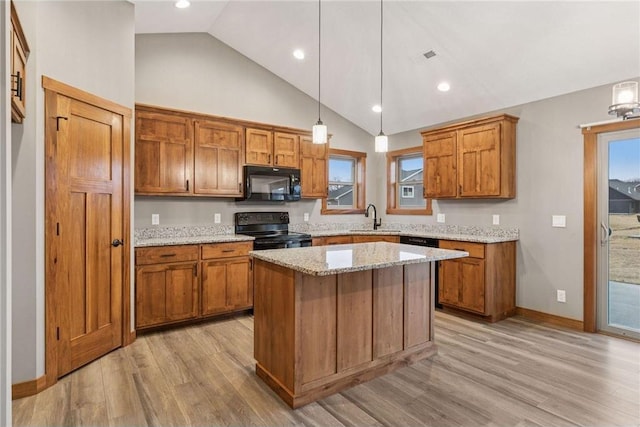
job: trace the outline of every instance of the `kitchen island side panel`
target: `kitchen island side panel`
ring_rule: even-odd
[[[295,323],[294,312],[294,287],[295,275],[293,270],[255,259],[254,263],[254,356],[257,362],[286,388],[293,394],[294,388]]]

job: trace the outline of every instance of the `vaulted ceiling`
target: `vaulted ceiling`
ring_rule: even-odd
[[[577,1],[420,1],[385,0],[383,4],[384,22],[384,57],[383,127],[386,134],[392,134],[640,76],[640,2]],[[318,95],[318,1],[290,1],[201,1],[193,0],[190,8],[177,10],[172,1],[136,0],[136,33],[207,32],[315,99]],[[322,0],[322,85],[321,100],[323,104],[372,134],[379,132],[379,115],[370,108],[380,101],[380,2],[368,0],[352,1]],[[298,48],[306,52],[305,60],[296,60],[291,53]],[[437,90],[437,85],[446,80],[452,88],[446,93]],[[427,60],[423,54],[432,50],[437,55]]]

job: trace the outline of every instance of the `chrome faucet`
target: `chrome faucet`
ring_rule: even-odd
[[[374,204],[369,204],[366,209],[365,213],[365,217],[369,217],[369,208],[373,207],[373,229],[376,230],[380,225],[381,227],[381,219],[377,220],[377,213],[376,208]]]

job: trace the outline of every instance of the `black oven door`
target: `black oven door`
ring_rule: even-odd
[[[289,248],[304,247],[311,246],[312,243],[310,239],[255,239],[253,249],[256,250],[279,249]]]

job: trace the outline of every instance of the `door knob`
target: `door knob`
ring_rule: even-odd
[[[118,239],[114,239],[111,244],[112,244],[113,247],[117,247],[124,244],[124,242],[123,241]]]

